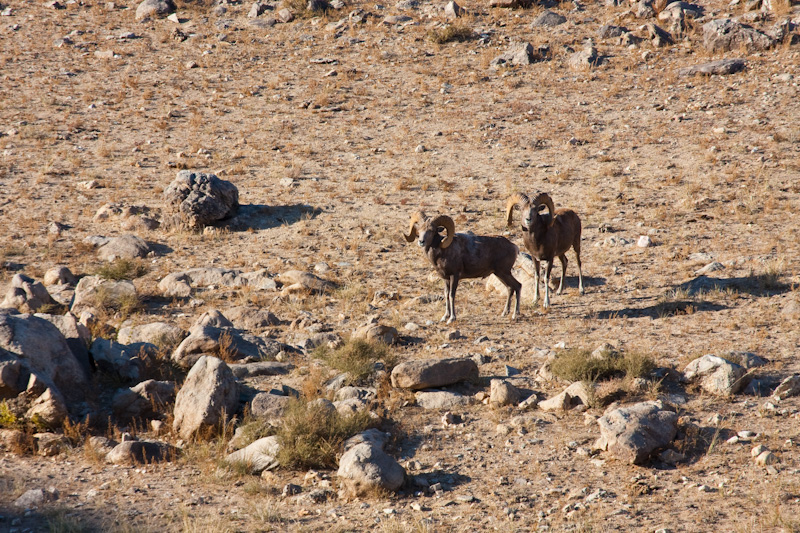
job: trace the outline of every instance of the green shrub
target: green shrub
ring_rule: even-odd
[[[585,381],[594,382],[617,377],[635,378],[647,376],[655,367],[654,361],[648,356],[639,352],[604,353],[599,357],[592,357],[589,350],[571,349],[560,352],[550,364],[550,369],[553,374],[568,381]]]
[[[444,44],[450,42],[461,42],[469,40],[473,37],[474,33],[472,29],[466,26],[458,25],[449,25],[443,28],[435,28],[428,31],[427,35],[428,39],[437,44]]]
[[[367,410],[344,416],[324,405],[316,404],[303,399],[293,399],[288,405],[283,418],[283,422],[277,433],[280,445],[278,460],[281,466],[293,468],[333,468],[336,464],[336,457],[344,441],[356,434],[377,424]]]
[[[138,260],[124,259],[120,258],[113,261],[102,266],[97,269],[96,274],[102,278],[116,281],[125,280],[129,280],[137,278],[147,274],[148,270],[147,266],[142,262]]]
[[[339,348],[332,350],[324,346],[319,347],[314,351],[314,356],[326,362],[328,366],[341,372],[347,373],[350,377],[350,384],[360,384],[374,372],[376,362],[383,361],[388,371],[394,365],[395,359],[387,345],[377,342],[368,341],[361,339],[351,339]]]

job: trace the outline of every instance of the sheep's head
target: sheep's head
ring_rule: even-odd
[[[515,207],[519,207],[522,215],[523,230],[528,231],[533,227],[534,221],[542,208],[547,207],[549,213],[541,218],[548,227],[553,225],[555,215],[553,202],[547,193],[539,193],[532,201],[525,193],[515,193],[507,200],[506,211],[507,225],[511,226],[513,222],[513,211]]]
[[[419,237],[418,244],[425,249],[426,253],[431,247],[447,248],[452,243],[455,233],[454,221],[449,216],[441,215],[432,220],[428,219],[423,212],[417,211],[411,216],[409,231],[408,235],[403,235],[407,242],[412,242]],[[443,228],[447,233],[443,238],[440,232]]]

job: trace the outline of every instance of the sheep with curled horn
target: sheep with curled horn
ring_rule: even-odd
[[[445,282],[445,295],[446,309],[441,321],[453,322],[456,318],[455,305],[455,295],[460,280],[466,278],[484,278],[494,273],[508,288],[508,296],[502,316],[508,314],[511,304],[512,296],[516,295],[516,305],[512,316],[515,320],[519,313],[521,284],[511,273],[518,254],[518,247],[504,237],[496,236],[482,236],[460,233],[455,233],[455,223],[449,216],[441,215],[431,219],[420,210],[411,215],[409,233],[403,237],[410,243],[419,238],[418,242],[439,275]],[[441,231],[446,232],[443,237]]]
[[[543,308],[548,308],[550,304],[549,295],[549,281],[554,258],[559,257],[562,267],[561,279],[556,293],[561,295],[568,261],[565,253],[571,248],[575,250],[579,281],[579,293],[584,294],[580,255],[581,221],[574,211],[567,209],[555,210],[551,197],[546,193],[541,193],[531,200],[526,194],[516,193],[507,200],[506,209],[507,225],[511,227],[514,207],[520,207],[523,221],[522,228],[524,245],[531,254],[535,267],[535,280],[534,303],[539,299],[540,260],[545,262],[544,288],[544,297]],[[548,213],[539,213],[546,206]]]

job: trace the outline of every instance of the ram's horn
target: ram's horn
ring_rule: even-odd
[[[553,226],[556,216],[553,201],[547,193],[539,193],[533,201],[534,206],[544,205],[548,208],[550,216],[550,221],[548,226]]]
[[[455,234],[455,228],[454,221],[449,216],[441,215],[432,221],[431,225],[435,227],[441,226],[445,228],[447,235],[440,245],[440,248],[444,249],[448,247],[452,242],[454,238]]]
[[[412,214],[410,221],[409,234],[404,236],[407,242],[412,242],[416,239],[418,235],[417,224],[427,219],[423,211],[417,211]]]
[[[510,226],[512,225],[513,213],[513,208],[519,205],[521,209],[523,206],[529,203],[529,199],[527,195],[523,193],[516,193],[509,197],[506,204],[506,213],[507,225]]]

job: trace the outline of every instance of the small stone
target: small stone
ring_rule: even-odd
[[[777,457],[773,453],[768,450],[765,450],[755,458],[756,464],[762,466],[767,466],[772,465],[777,462]]]
[[[751,453],[751,457],[755,458],[762,454],[763,452],[768,451],[767,447],[763,445],[759,445],[752,448]]]
[[[756,437],[757,433],[748,430],[738,431],[737,436],[741,439],[751,439]]]
[[[653,243],[652,239],[648,236],[647,235],[643,235],[638,238],[637,245],[638,247],[643,248],[652,247]]]
[[[424,145],[420,144],[415,148],[415,152],[418,153],[422,153],[427,151],[427,149]]]

